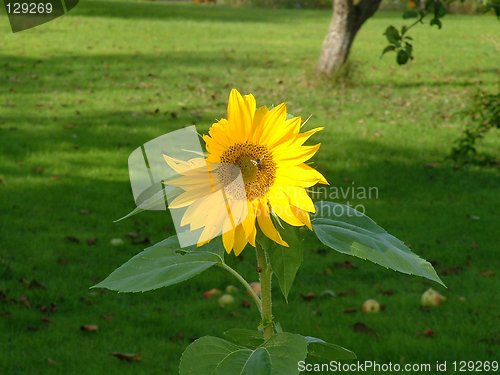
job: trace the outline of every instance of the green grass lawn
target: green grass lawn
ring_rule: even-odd
[[[186,284],[143,294],[121,294],[89,288],[147,245],[135,242],[157,242],[174,233],[169,215],[150,211],[118,223],[112,223],[134,207],[128,179],[127,156],[145,141],[192,123],[205,132],[214,120],[223,116],[230,88],[255,93],[259,104],[277,104],[285,99],[292,114],[313,115],[307,127],[324,125],[327,129],[316,138],[323,143],[315,166],[326,175],[334,187],[370,186],[378,188],[378,199],[348,201],[352,204],[363,204],[368,215],[426,259],[432,261],[449,289],[320,248],[306,254],[287,305],[275,287],[274,313],[286,331],[319,337],[354,350],[361,360],[400,363],[499,359],[499,275],[481,276],[486,271],[498,271],[498,222],[500,174],[493,166],[455,167],[445,159],[464,124],[455,114],[477,89],[498,90],[499,25],[494,17],[448,16],[441,31],[425,26],[414,28],[416,61],[399,68],[391,55],[378,59],[385,44],[382,34],[387,24],[401,25],[400,14],[379,14],[361,30],[352,54],[352,76],[335,84],[321,81],[314,76],[314,67],[330,17],[329,11],[270,10],[124,1],[83,1],[69,15],[23,33],[11,34],[5,15],[0,20],[0,374],[175,374],[182,351],[192,339],[208,334],[217,336],[230,327],[254,328],[259,323],[256,307],[242,308],[240,295],[234,308],[221,309],[215,299],[202,299],[205,290],[237,283],[221,270],[210,270]],[[445,305],[427,312],[419,308],[420,295],[431,286],[447,297]],[[254,253],[248,248],[239,259],[229,261],[251,280],[256,279]],[[481,150],[499,159],[500,137],[492,131],[481,143]],[[380,314],[366,315],[359,311],[363,300],[374,297],[387,307]],[[143,360],[129,364],[110,355],[115,351],[139,353]],[[319,295],[323,290],[335,290],[337,298],[317,298],[308,302],[300,296],[311,291]],[[355,323],[365,323],[375,334],[353,331]],[[99,332],[82,332],[80,325],[98,324]],[[124,238],[124,246],[111,247],[111,238]],[[432,338],[417,333],[426,329],[435,331]],[[133,241],[126,235],[132,231],[140,235]],[[338,266],[349,259],[354,268]],[[346,308],[357,308],[355,313],[343,313]]]

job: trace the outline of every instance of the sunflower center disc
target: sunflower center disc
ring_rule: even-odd
[[[273,184],[276,176],[276,166],[269,151],[266,146],[248,143],[242,144],[235,144],[231,146],[221,155],[220,160],[222,164],[227,163],[232,164],[238,167],[241,173],[245,187],[246,199],[250,201],[263,196],[267,193]]]

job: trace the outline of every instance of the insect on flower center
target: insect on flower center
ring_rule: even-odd
[[[246,155],[242,155],[237,161],[239,167],[243,178],[244,183],[248,183],[253,181],[256,177],[259,169],[260,162],[259,160],[255,160],[250,157]]]
[[[231,146],[221,155],[220,160],[221,164],[231,164],[237,166],[243,180],[245,192],[240,194],[233,192],[233,195],[239,198],[246,195],[246,199],[250,201],[265,195],[274,183],[276,171],[276,166],[269,151],[266,146],[247,143],[242,144],[236,144]],[[220,176],[223,181],[228,180],[228,176]]]

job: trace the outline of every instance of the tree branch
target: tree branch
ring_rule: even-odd
[[[358,4],[354,5],[354,9],[355,27],[359,30],[364,23],[367,19],[374,15],[374,14],[378,9],[380,5],[382,0],[361,0]]]

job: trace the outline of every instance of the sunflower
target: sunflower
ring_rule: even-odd
[[[189,225],[191,230],[203,230],[197,242],[201,245],[221,233],[225,250],[239,255],[248,243],[255,247],[257,224],[264,235],[282,246],[288,246],[274,225],[273,217],[294,226],[306,226],[312,230],[309,213],[315,213],[315,206],[305,190],[318,183],[328,184],[323,175],[305,163],[318,151],[320,144],[305,146],[305,142],[314,134],[324,129],[320,127],[301,133],[301,117],[287,118],[287,110],[285,102],[270,109],[264,106],[257,109],[253,94],[243,96],[234,88],[229,95],[227,118],[214,123],[203,138],[206,144],[207,157],[181,161],[164,155],[165,162],[181,176],[167,182],[184,190],[169,205],[170,209],[185,208],[180,225]]]

